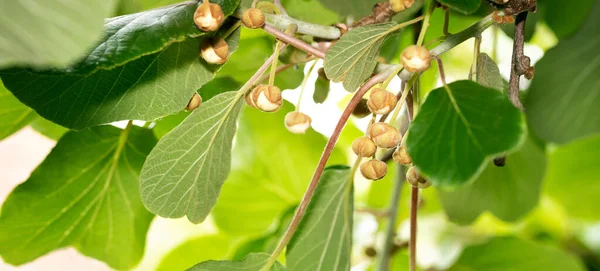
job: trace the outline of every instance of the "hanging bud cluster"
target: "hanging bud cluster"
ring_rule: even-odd
[[[201,55],[204,60],[208,63],[213,64],[222,64],[226,62],[228,58],[229,54],[229,47],[225,40],[221,38],[210,38],[205,40],[201,44]]]
[[[312,120],[309,116],[305,114],[300,112],[295,111],[287,114],[286,113],[285,120],[285,125],[287,129],[291,132],[295,134],[304,134],[309,127],[310,127]]]
[[[393,148],[397,146],[402,141],[402,136],[398,130],[394,127],[386,123],[378,122],[371,125],[368,130],[369,137],[371,138],[376,146],[382,148]]]
[[[254,29],[262,27],[265,23],[265,16],[263,12],[259,9],[257,8],[250,8],[246,10],[242,13],[242,15],[241,20],[244,26],[251,29]]]
[[[207,0],[203,0],[203,3],[199,5],[194,14],[194,22],[197,27],[201,30],[205,32],[210,32],[218,30],[225,18],[224,14],[221,8],[218,4],[211,3]]]
[[[421,72],[426,70],[430,65],[431,57],[429,52],[424,46],[411,45],[404,49],[401,55],[401,61],[405,69],[411,72]]]
[[[246,101],[249,106],[257,108],[265,112],[275,112],[281,107],[282,103],[282,98],[280,89],[276,86],[264,85],[259,85],[252,90],[246,97]]]
[[[413,166],[408,169],[406,174],[406,178],[407,182],[411,184],[412,186],[424,189],[424,188],[428,188],[431,184],[429,181],[422,177],[415,167]]]
[[[378,122],[370,125],[367,131],[367,136],[355,139],[352,145],[352,149],[355,154],[360,157],[374,157],[378,147],[381,148],[394,148],[401,142],[402,136],[396,128],[386,123]],[[366,178],[372,180],[378,180],[384,177],[387,172],[387,163],[374,159],[364,163],[360,167],[361,174]]]
[[[390,0],[390,5],[392,9],[395,13],[398,13],[405,10],[409,8],[414,4],[415,0]]]
[[[374,114],[387,114],[391,112],[395,108],[397,101],[396,96],[390,92],[384,89],[378,88],[374,88],[371,92],[367,104],[370,111]]]

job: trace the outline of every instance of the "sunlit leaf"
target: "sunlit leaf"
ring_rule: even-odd
[[[156,270],[157,271],[185,270],[200,262],[211,260],[222,260],[227,259],[234,244],[234,239],[223,234],[215,234],[213,235],[202,236],[187,241],[170,251],[162,260]]]
[[[37,116],[33,110],[22,103],[15,97],[3,86],[2,82],[0,82],[0,140],[9,136],[27,125],[31,121]]]
[[[45,119],[36,115],[37,116],[30,124],[30,126],[39,133],[51,139],[55,140],[59,140],[63,135],[70,130]]]
[[[187,270],[188,271],[253,271],[260,270],[267,262],[269,255],[261,253],[254,253],[247,256],[244,260],[240,261],[208,261],[198,264]],[[279,262],[275,262],[269,271],[282,271],[286,270]]]

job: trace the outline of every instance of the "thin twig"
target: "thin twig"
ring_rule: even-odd
[[[528,11],[526,11],[517,15],[515,23],[515,33],[514,38],[512,59],[511,72],[509,84],[509,100],[517,107],[524,112],[524,108],[520,101],[519,92],[520,76],[524,74],[529,65],[529,58],[524,55],[525,28]]]
[[[444,12],[444,22],[443,31],[443,35],[446,36],[450,35],[449,32],[449,24],[450,12],[448,7],[445,7],[443,8]]]
[[[316,48],[292,36],[288,35],[274,27],[270,25],[266,24],[262,27],[265,31],[274,36],[279,40],[297,48],[305,52],[315,56],[322,59],[326,56],[324,53]]]
[[[443,85],[446,86],[447,84],[446,80],[445,75],[443,64],[443,63],[439,56],[433,55],[432,58],[435,59],[438,65],[439,75]]]
[[[394,242],[396,226],[395,227],[399,205],[401,192],[404,182],[405,184],[405,176],[403,173],[403,166],[396,164],[397,172],[394,184],[392,196],[389,205],[387,213],[389,214],[389,218],[384,240],[384,246],[382,252],[380,265],[378,270],[383,271],[389,270],[389,264],[392,253],[392,249]]]
[[[410,271],[416,271],[416,253],[417,231],[417,210],[418,204],[419,188],[411,185],[411,190],[410,213],[410,230],[409,253],[409,263]]]

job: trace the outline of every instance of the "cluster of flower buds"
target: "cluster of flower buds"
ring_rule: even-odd
[[[246,101],[249,106],[257,108],[265,112],[274,112],[278,110],[282,105],[282,101],[281,90],[277,86],[265,85],[264,84],[256,87],[250,92],[246,96]]]
[[[425,188],[427,188],[432,185],[429,181],[422,177],[416,168],[416,167],[412,166],[407,170],[406,177],[407,182],[411,184],[412,186],[424,189]]]
[[[411,72],[421,72],[426,70],[430,65],[431,57],[429,52],[424,46],[411,45],[404,49],[401,55],[401,61],[405,69]]]
[[[257,8],[250,8],[246,10],[242,13],[242,15],[241,20],[244,26],[251,29],[254,29],[262,27],[265,23],[265,16],[263,12],[259,9]]]
[[[300,112],[295,111],[287,114],[286,113],[285,120],[285,125],[288,130],[292,133],[297,134],[304,134],[309,127],[310,127],[312,120],[309,116],[305,114]]]
[[[390,0],[390,5],[392,9],[395,13],[398,13],[405,10],[409,8],[414,4],[415,0]]]
[[[197,95],[199,94],[195,92],[191,99],[189,100],[188,104],[185,108],[185,110],[190,111],[192,111],[196,109],[201,105],[202,101],[202,99],[200,95]]]
[[[222,64],[226,62],[228,58],[229,54],[229,47],[225,40],[221,38],[208,38],[203,41],[200,46],[201,55],[204,60],[208,63],[213,64]]]
[[[203,0],[203,3],[198,6],[195,12],[193,17],[195,25],[201,30],[205,32],[210,32],[218,30],[225,18],[224,14],[221,8],[218,4],[211,3],[207,0]]]
[[[370,111],[374,114],[387,114],[391,112],[395,107],[397,103],[397,99],[395,95],[384,89],[378,88],[371,89],[371,93],[367,102],[367,105]]]
[[[378,122],[370,125],[367,132],[368,136],[358,138],[353,141],[352,145],[352,149],[355,154],[360,157],[374,157],[376,152],[377,148],[392,148],[397,146],[402,140],[402,136],[396,128],[386,123]],[[386,163],[375,159],[370,160],[370,161],[363,163],[360,167],[361,174],[366,178],[372,180],[378,180],[384,177],[387,172],[387,167]]]

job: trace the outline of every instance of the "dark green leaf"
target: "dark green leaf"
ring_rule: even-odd
[[[29,125],[35,130],[41,134],[51,139],[55,140],[59,140],[63,135],[70,130],[45,119],[36,115],[37,117]]]
[[[377,56],[385,38],[389,34],[392,27],[396,26],[396,23],[391,22],[389,23],[371,25],[355,28],[342,36],[330,49],[325,58],[324,67],[327,77],[334,82],[338,82],[343,81],[345,90],[353,92],[370,77],[377,63]]]
[[[33,260],[53,250],[73,245],[82,253],[108,263],[112,267],[118,269],[130,269],[141,259],[144,249],[147,230],[153,215],[146,210],[140,200],[138,186],[138,176],[144,160],[156,142],[150,130],[134,127],[124,131],[111,126],[102,126],[79,132],[70,132],[63,136],[56,146],[41,165],[35,170],[27,181],[17,187],[9,196],[2,207],[0,218],[0,253],[5,261],[12,264],[22,264]]]
[[[504,88],[504,82],[499,70],[498,65],[485,53],[480,53],[479,58],[477,64],[477,75],[476,82],[485,87],[490,88],[497,89],[503,92]]]
[[[324,171],[320,181],[301,221],[287,248],[286,259],[286,267],[291,271],[301,270],[314,271],[343,270],[350,270],[350,261],[352,242],[353,194],[353,188],[349,167],[330,167]]]
[[[598,197],[598,191],[600,191],[600,167],[597,165],[600,160],[600,136],[596,136],[578,140],[550,151],[548,171],[545,181],[545,190],[552,198],[556,200],[564,206],[569,215],[585,219],[596,220],[600,219],[600,214],[597,207],[600,206],[600,197]]]
[[[198,264],[187,270],[189,271],[256,271],[262,268],[267,262],[269,255],[262,253],[254,253],[249,255],[242,261],[209,261]],[[279,262],[275,262],[273,266],[271,267],[270,271],[284,271],[285,269]]]
[[[460,224],[470,224],[481,214],[485,211],[489,211],[497,217],[506,221],[514,221],[526,214],[537,205],[546,166],[546,159],[544,151],[529,138],[520,150],[508,156],[505,167],[497,167],[490,162],[478,178],[471,184],[450,191],[439,190],[439,195],[447,215],[452,222]]]
[[[246,107],[240,119],[233,153],[232,170],[223,187],[219,200],[212,213],[215,222],[219,228],[233,234],[261,234],[274,226],[285,211],[298,205],[313,174],[312,170],[316,167],[326,141],[324,137],[310,128],[304,135],[291,134],[284,126],[284,118],[286,113],[295,110],[291,104],[285,102],[278,112],[271,114],[266,114],[254,108]],[[329,159],[329,164],[342,164],[347,163],[344,153],[336,148]]]
[[[577,258],[557,248],[542,245],[512,237],[497,237],[484,244],[470,247],[464,250],[457,262],[448,271],[497,271],[501,270],[522,271],[540,270],[549,271],[583,271],[585,269]]]
[[[597,74],[600,74],[600,36],[597,31],[600,24],[600,2],[598,2],[588,20],[579,32],[574,36],[568,39],[560,41],[556,47],[548,51],[545,55],[536,65],[535,77],[530,88],[525,105],[527,112],[528,122],[535,133],[544,140],[557,143],[566,143],[572,140],[600,133],[600,80]]]
[[[412,158],[413,162],[426,177],[434,184],[444,186],[452,186],[466,183],[476,178],[490,159],[496,155],[514,150],[524,141],[526,132],[522,113],[499,91],[487,88],[471,81],[458,81],[441,88],[431,91],[411,126],[407,140],[407,148]]]
[[[156,270],[157,271],[185,270],[200,262],[211,260],[223,260],[228,258],[234,242],[232,238],[222,234],[216,234],[212,235],[203,236],[189,240],[172,250],[163,258]]]
[[[314,91],[313,95],[313,99],[315,103],[319,104],[323,103],[326,99],[330,91],[330,81],[324,75],[320,75],[322,70],[319,70],[319,75],[316,80],[315,83]]]
[[[0,80],[0,140],[5,138],[18,131],[25,126],[36,117],[36,113],[33,110],[22,103],[7,90]]]
[[[68,65],[82,57],[102,35],[104,18],[111,16],[116,2],[115,0],[99,1],[61,0],[27,1],[14,1],[2,1],[2,7],[0,11],[0,35],[2,42],[0,46],[0,68],[12,66],[30,66],[46,68],[48,66],[63,67]]]
[[[559,38],[563,38],[575,33],[586,20],[587,16],[597,17],[598,13],[593,13],[590,16],[590,12],[593,8],[595,4],[598,5],[598,1],[592,0],[580,0],[575,2],[571,1],[557,0],[544,0],[545,6],[544,15],[544,19],[548,25],[555,33]]]
[[[243,97],[236,92],[225,92],[213,98],[194,111],[178,126],[162,138],[147,158],[140,177],[141,193],[143,203],[150,211],[163,217],[176,218],[186,215],[191,222],[198,223],[203,221],[215,204],[222,185],[229,173],[230,165],[232,140],[235,133],[237,116],[242,105]]]
[[[437,0],[440,2],[456,10],[465,14],[469,14],[475,12],[479,8],[481,1],[482,0]]]
[[[373,7],[380,1],[376,0],[320,0],[321,3],[327,8],[338,13],[339,15],[344,16],[351,16],[357,20],[365,16],[370,15]]]

